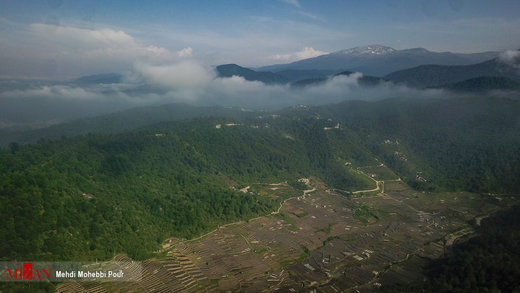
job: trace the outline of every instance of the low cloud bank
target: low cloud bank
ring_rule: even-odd
[[[222,78],[218,77],[213,67],[207,66],[194,60],[183,60],[178,62],[165,65],[155,65],[151,63],[135,63],[132,71],[125,74],[121,83],[115,84],[96,84],[78,87],[67,83],[24,87],[22,80],[17,87],[6,87],[7,82],[0,83],[0,126],[21,124],[36,126],[46,125],[51,121],[58,122],[88,116],[112,112],[133,107],[180,102],[196,105],[205,105],[236,106],[253,108],[274,109],[299,104],[315,105],[340,102],[346,100],[362,100],[371,101],[396,97],[409,97],[420,98],[445,97],[449,94],[441,90],[419,90],[384,82],[372,87],[361,87],[357,81],[362,75],[358,73],[347,76],[335,76],[322,83],[303,87],[293,87],[289,85],[269,85],[255,81],[248,81],[241,77]]]

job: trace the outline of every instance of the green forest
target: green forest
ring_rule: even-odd
[[[452,252],[445,257],[434,261],[426,268],[429,279],[428,286],[432,292],[518,292],[520,288],[519,280],[520,272],[520,214],[518,210],[520,206],[516,206],[506,211],[485,219],[476,228],[479,235],[464,242],[455,245]]]
[[[6,222],[0,229],[0,254],[3,259],[17,259],[24,258],[48,260],[110,258],[115,254],[124,252],[137,259],[147,258],[165,238],[172,236],[190,238],[224,223],[270,213],[280,202],[253,194],[236,192],[226,182],[232,181],[243,185],[253,182],[269,183],[283,181],[295,182],[298,177],[313,175],[329,178],[343,178],[329,181],[353,189],[365,187],[366,181],[351,175],[334,161],[329,149],[311,149],[305,142],[285,138],[275,130],[233,128],[215,129],[215,121],[200,119],[179,123],[160,124],[144,130],[112,135],[89,135],[50,141],[41,141],[37,144],[22,146],[14,144],[0,152],[1,170],[0,182],[1,210]]]
[[[220,110],[218,116],[159,123],[106,133],[73,135],[59,139],[40,139],[38,143],[23,145],[14,142],[0,151],[0,212],[5,219],[0,229],[0,259],[65,260],[107,259],[118,253],[126,253],[133,259],[149,258],[166,237],[192,238],[225,223],[267,214],[276,209],[283,198],[274,199],[256,194],[239,192],[232,186],[246,186],[252,183],[296,182],[297,178],[313,176],[322,180],[327,186],[349,191],[375,187],[372,181],[354,172],[351,168],[385,164],[416,190],[470,191],[484,193],[518,193],[520,173],[520,106],[518,100],[475,98],[466,99],[393,99],[376,102],[346,102],[334,105],[310,107],[293,107],[281,110],[272,115],[243,112],[227,114]],[[142,115],[153,117],[159,106]],[[104,117],[104,125],[111,123],[109,117]],[[225,126],[226,122],[240,124],[236,126]],[[115,125],[122,125],[119,116]]]

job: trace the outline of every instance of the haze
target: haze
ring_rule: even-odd
[[[234,63],[251,68],[274,64],[287,63],[353,47],[377,43],[399,49],[422,47],[432,51],[473,52],[514,50],[519,47],[520,23],[517,17],[520,7],[519,1],[501,1],[497,2],[452,0],[448,1],[332,1],[328,2],[289,0],[252,2],[248,1],[215,2],[211,1],[184,2],[180,1],[129,2],[125,1],[49,1],[1,1],[0,8],[0,127],[21,126],[39,127],[89,115],[106,113],[138,106],[179,102],[201,105],[242,106],[268,109],[296,104],[322,104],[351,99],[369,100],[400,96],[436,97],[448,95],[441,90],[421,91],[385,83],[371,89],[360,89],[357,80],[361,75],[329,78],[326,83],[296,90],[287,85],[268,85],[255,81],[247,81],[240,77],[218,78],[214,65]],[[87,75],[119,72],[124,80],[115,84],[81,85],[58,83]]]

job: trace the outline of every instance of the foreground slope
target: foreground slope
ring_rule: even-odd
[[[24,257],[39,259],[81,259],[104,258],[118,252],[125,252],[134,257],[143,257],[152,251],[161,240],[168,236],[191,237],[224,222],[263,214],[273,210],[279,202],[248,191],[244,194],[236,191],[257,181],[268,183],[286,181],[295,186],[297,177],[317,176],[328,186],[347,191],[375,188],[371,182],[344,165],[360,166],[384,163],[409,185],[420,190],[441,190],[501,193],[519,193],[518,180],[520,172],[519,100],[482,98],[467,99],[425,100],[402,99],[373,102],[346,102],[336,105],[316,107],[301,106],[287,109],[277,114],[238,119],[211,118],[153,125],[143,129],[119,134],[82,136],[24,146],[12,145],[0,153],[0,193],[2,201],[1,211],[7,221],[1,230],[1,257],[5,259]]]
[[[330,182],[344,188],[366,186],[366,180],[339,168],[325,142],[322,149],[310,149],[312,142],[303,137],[287,138],[283,132],[265,127],[253,128],[248,125],[235,125],[233,121],[199,120],[157,125],[145,130],[113,135],[89,135],[19,147],[14,145],[0,153],[1,167],[0,179],[1,213],[6,216],[6,224],[0,231],[0,254],[3,259],[27,258],[38,259],[82,259],[105,258],[119,252],[125,252],[134,257],[141,258],[157,248],[158,243],[168,236],[191,237],[224,222],[264,214],[274,209],[278,201],[237,190],[252,182],[295,181],[301,176],[313,175],[328,178]]]
[[[6,223],[0,229],[0,259],[5,260],[20,259],[43,260],[81,260],[108,259],[125,254],[135,259],[143,259],[169,251],[168,258],[160,261],[170,267],[189,265],[185,270],[195,274],[171,279],[166,285],[183,290],[187,288],[234,290],[241,284],[253,290],[275,281],[289,289],[304,283],[306,287],[369,288],[397,280],[407,283],[400,272],[405,271],[420,279],[422,275],[416,266],[425,266],[425,258],[440,257],[444,238],[450,246],[455,239],[473,233],[466,221],[498,211],[516,200],[506,194],[520,194],[518,182],[520,172],[519,99],[474,97],[457,99],[394,99],[375,102],[351,101],[333,105],[310,107],[300,105],[274,113],[255,113],[239,117],[203,118],[153,124],[140,129],[116,134],[92,134],[22,146],[14,144],[0,151],[0,209]],[[162,265],[150,259],[144,264],[151,277]],[[175,246],[159,246],[167,237],[173,237]],[[238,230],[227,230],[228,223],[238,222]],[[191,246],[189,238],[201,241],[200,247]],[[159,283],[142,284],[155,290]],[[236,258],[232,263],[216,259]],[[240,266],[257,262],[254,266]]]

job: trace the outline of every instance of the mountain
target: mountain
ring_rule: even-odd
[[[484,94],[489,91],[492,90],[520,91],[520,83],[516,81],[506,77],[499,77],[493,76],[491,77],[486,76],[480,77],[473,78],[459,82],[455,83],[447,84],[439,87],[447,89],[457,92],[465,92],[480,93]]]
[[[291,83],[291,86],[297,88],[303,88],[309,86],[313,86],[323,84],[327,81],[327,78],[323,77],[319,77],[315,78],[310,78],[299,80],[296,81]]]
[[[465,54],[446,52],[434,52],[421,48],[398,50],[389,47],[378,45],[370,45],[368,46],[351,48],[312,58],[302,60],[287,64],[281,64],[257,68],[257,70],[278,72],[284,70],[323,70],[342,71],[347,70],[360,72],[364,74],[378,76],[383,76],[395,71],[427,64],[452,65],[468,65],[488,60],[497,56],[498,52],[485,52],[481,53]]]
[[[374,86],[384,81],[384,79],[377,77],[368,75],[364,75],[359,78],[358,79],[358,84],[361,86],[367,87]],[[349,71],[345,71],[338,74],[335,76],[344,75],[348,76],[354,73]]]
[[[332,75],[336,74],[340,71],[334,70],[305,70],[287,69],[289,70],[284,70],[276,72],[276,74],[280,75],[286,78],[291,82],[293,82],[301,80],[321,78],[325,78]]]
[[[322,77],[310,78],[294,81],[296,82],[291,83],[291,86],[296,87],[303,87],[322,84],[326,82],[331,76],[341,76],[339,75],[349,76],[355,73],[350,71],[344,71],[339,73],[332,75],[328,77]],[[358,80],[358,84],[363,87],[369,87],[374,86],[380,83],[386,81],[383,79],[378,77],[367,75],[362,75]]]
[[[441,86],[445,84],[454,83],[477,77],[490,76],[506,77],[520,82],[520,75],[517,68],[501,61],[497,58],[483,62],[470,65],[457,65],[448,66],[438,65],[423,65],[408,69],[397,71],[387,75],[385,79],[395,82],[406,83],[407,85],[420,88]]]
[[[336,75],[349,75],[354,72],[348,71],[344,71],[337,73],[339,71],[329,70],[302,70],[294,69],[284,70],[276,73],[263,71],[257,71],[242,67],[235,64],[228,64],[226,65],[221,65],[216,67],[219,77],[225,77],[240,76],[249,81],[259,81],[268,84],[282,84],[291,83],[292,86],[301,87],[323,83],[330,77]],[[365,86],[374,85],[381,79],[373,76],[365,76],[365,75],[359,79],[360,84]]]
[[[246,68],[240,66],[235,64],[228,64],[224,65],[220,65],[216,67],[217,72],[220,77],[225,77],[240,76],[249,81],[258,81],[262,82],[266,84],[286,84],[289,80],[285,77],[276,73],[268,72],[259,72]]]
[[[124,77],[120,74],[114,73],[110,73],[106,74],[100,74],[84,76],[72,80],[69,82],[75,85],[87,85],[104,84],[108,84],[121,83],[123,78]]]
[[[177,121],[186,119],[208,117],[213,116],[235,118],[239,118],[255,114],[257,112],[247,111],[243,109],[218,107],[197,107],[185,104],[178,103],[154,106],[141,107],[99,116],[84,118],[39,129],[22,131],[18,129],[0,129],[0,146],[6,146],[10,143],[15,142],[20,144],[33,143],[41,139],[58,139],[62,137],[67,137],[88,134],[113,134],[131,130],[152,124],[162,122]]]

